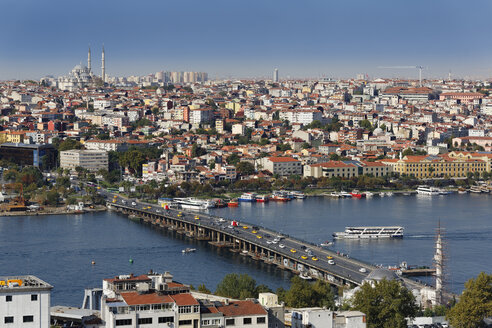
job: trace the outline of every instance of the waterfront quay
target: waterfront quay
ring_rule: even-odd
[[[283,235],[273,230],[262,227],[242,221],[229,220],[216,216],[188,211],[169,209],[164,209],[158,206],[136,201],[132,202],[113,194],[102,191],[101,193],[108,198],[108,207],[138,219],[142,222],[164,229],[172,230],[198,240],[204,240],[217,247],[226,248],[232,251],[279,267],[297,274],[305,273],[311,277],[324,280],[335,286],[344,286],[348,285],[357,286],[362,284],[367,275],[378,267],[365,262],[340,255],[332,251],[287,235]],[[411,279],[404,278],[405,282],[415,288],[422,288],[426,286]],[[281,237],[281,241],[277,243],[271,243],[271,239]],[[306,250],[310,250],[312,254],[308,256]]]

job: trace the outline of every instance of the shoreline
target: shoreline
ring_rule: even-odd
[[[4,217],[27,216],[34,216],[57,215],[70,215],[85,214],[93,212],[100,212],[107,211],[107,206],[99,206],[93,209],[85,209],[81,211],[79,210],[66,210],[66,208],[51,208],[47,210],[28,212],[30,211],[4,212],[0,213],[0,218]]]

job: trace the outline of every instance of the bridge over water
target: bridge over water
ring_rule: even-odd
[[[245,256],[249,256],[256,260],[263,261],[291,271],[296,274],[305,273],[311,277],[324,280],[336,286],[353,285],[360,285],[370,272],[378,267],[365,262],[339,255],[332,251],[287,235],[282,235],[278,232],[242,221],[237,221],[237,226],[232,225],[233,221],[203,213],[172,209],[166,210],[158,206],[136,201],[135,203],[105,191],[100,192],[108,198],[108,206],[125,214],[137,217],[142,221],[160,228],[172,230],[198,240],[204,240],[217,247],[224,247]],[[412,288],[422,288],[426,286],[408,278],[403,278],[406,284]],[[278,242],[272,242],[277,237],[283,238]],[[307,249],[311,250],[312,255],[308,256]]]

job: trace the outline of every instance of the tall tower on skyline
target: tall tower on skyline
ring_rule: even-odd
[[[102,73],[101,77],[104,84],[106,82],[105,67],[105,51],[104,46],[103,44],[102,51]]]
[[[89,45],[88,52],[88,69],[90,73],[91,71],[91,50]]]
[[[273,82],[275,83],[279,82],[279,79],[278,70],[279,69],[275,68],[273,74]]]
[[[436,270],[435,277],[436,300],[436,304],[443,304],[443,298],[444,276],[444,258],[442,234],[443,232],[440,223],[439,219],[438,227],[436,231],[437,237],[436,235],[436,240],[434,260]]]

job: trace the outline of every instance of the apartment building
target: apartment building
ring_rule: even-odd
[[[108,153],[103,150],[90,150],[74,149],[60,152],[60,167],[64,169],[68,169],[73,170],[77,167],[81,167],[89,171],[97,172],[98,170],[103,169],[108,170]]]
[[[380,162],[354,161],[330,161],[323,163],[318,163],[304,166],[304,171],[303,173],[304,177],[312,177],[317,178],[326,177],[331,178],[335,177],[344,178],[350,178],[362,175],[371,175],[377,177],[381,177],[387,175],[391,172],[391,167]]]
[[[302,163],[294,158],[288,157],[266,157],[262,158],[260,163],[264,169],[269,170],[273,175],[278,174],[279,176],[302,175]]]
[[[449,156],[447,153],[442,155],[405,156],[394,163],[393,171],[401,174],[412,175],[418,178],[441,177],[447,176],[450,177],[466,177],[468,173],[485,172],[490,165],[487,161],[482,158],[477,158],[470,156]]]
[[[23,275],[17,276],[0,277],[0,327],[23,328],[38,327],[50,327],[50,297],[52,286],[37,277],[30,275]]]

